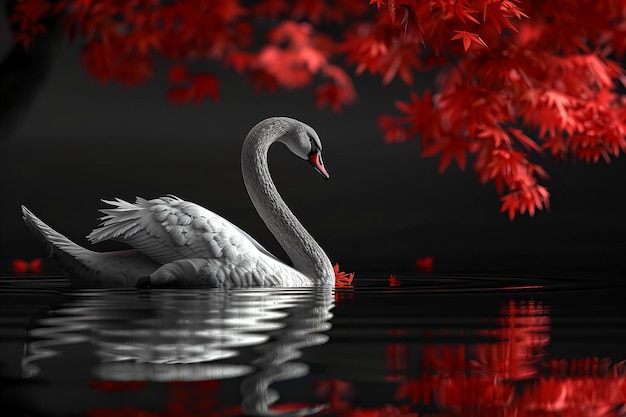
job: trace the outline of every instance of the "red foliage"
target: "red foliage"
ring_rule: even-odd
[[[588,358],[567,360],[563,359],[548,361],[542,360],[549,342],[550,324],[549,309],[541,304],[511,301],[502,308],[499,320],[500,327],[478,332],[494,337],[497,341],[470,345],[462,343],[450,344],[425,344],[422,349],[421,365],[422,375],[409,378],[397,387],[395,400],[403,400],[413,405],[435,404],[439,412],[431,416],[539,416],[616,416],[626,400],[622,393],[626,379],[623,362],[614,364],[608,359]],[[543,373],[538,371],[542,368],[547,368]]]
[[[12,269],[13,273],[20,275],[27,274],[27,273],[40,274],[42,271],[42,259],[36,257],[34,260],[28,261],[21,259],[16,259],[12,260]]]
[[[354,273],[346,273],[339,270],[339,265],[335,263],[334,267],[335,279],[335,288],[352,288],[352,282],[354,278]]]
[[[619,62],[626,52],[626,0],[564,0],[539,2],[526,0],[342,0],[333,2],[318,0],[262,0],[244,3],[239,0],[182,0],[170,3],[159,0],[57,0],[20,0],[14,9],[15,40],[28,47],[33,36],[46,31],[43,18],[60,15],[69,36],[83,39],[83,66],[100,81],[120,81],[128,85],[142,84],[154,74],[153,61],[156,56],[172,61],[177,72],[169,77],[175,85],[168,94],[171,101],[200,103],[207,96],[217,101],[219,80],[204,70],[189,76],[186,67],[191,61],[213,60],[236,70],[259,90],[298,89],[314,84],[315,104],[339,111],[357,97],[350,74],[339,63],[354,67],[357,75],[365,71],[380,76],[385,85],[398,78],[408,86],[413,86],[416,72],[438,68],[439,74],[436,89],[410,93],[410,102],[396,101],[399,116],[381,115],[378,124],[387,142],[401,142],[419,134],[424,156],[441,155],[440,171],[447,169],[453,158],[463,170],[469,159],[481,182],[494,182],[502,203],[501,210],[513,218],[518,213],[530,213],[549,208],[549,192],[540,182],[548,176],[531,158],[546,151],[555,158],[571,157],[589,162],[608,161],[626,150],[626,100],[617,87],[626,77]]]
[[[395,275],[391,274],[390,275],[388,279],[390,288],[391,287],[397,287],[401,285],[402,281],[397,279]]]
[[[434,260],[433,256],[424,256],[426,257],[421,257],[417,258],[415,262],[417,270],[417,271],[428,274],[432,273],[434,269]]]

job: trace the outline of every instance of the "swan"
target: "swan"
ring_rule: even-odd
[[[149,200],[137,197],[134,204],[117,198],[113,201],[101,200],[112,208],[102,209],[101,225],[86,237],[92,243],[113,240],[125,242],[134,249],[111,252],[95,252],[76,244],[43,222],[22,205],[23,220],[63,270],[72,284],[80,286],[97,287],[127,286],[148,287],[201,286],[303,286],[334,285],[334,271],[328,256],[286,205],[272,181],[267,162],[268,149],[275,142],[283,143],[295,155],[310,162],[323,179],[329,178],[321,157],[322,144],[315,130],[303,122],[288,117],[272,117],[260,122],[252,128],[244,140],[241,156],[241,168],[246,190],[259,215],[291,259],[293,267],[282,262],[249,235],[231,222],[205,208],[171,195]]]

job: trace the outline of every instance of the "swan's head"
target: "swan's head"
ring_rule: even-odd
[[[296,155],[305,160],[308,160],[315,168],[318,173],[325,179],[329,179],[329,175],[324,166],[321,153],[322,145],[318,135],[315,130],[306,124],[292,119],[288,119],[292,122],[286,130],[285,134],[280,137],[278,141],[283,143]]]

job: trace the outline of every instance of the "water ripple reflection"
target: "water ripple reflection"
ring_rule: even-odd
[[[9,399],[17,404],[19,415],[85,415],[89,417],[129,416],[135,417],[280,415],[377,416],[428,415],[434,417],[549,417],[622,417],[626,406],[626,311],[623,307],[623,283],[604,280],[582,281],[559,279],[492,277],[420,277],[398,276],[392,287],[387,279],[359,280],[354,287],[334,291],[314,289],[79,290],[47,280],[11,281],[0,279],[0,348],[1,406]]]
[[[326,331],[330,326],[331,294],[322,295],[319,291],[287,289],[279,290],[257,289],[205,289],[201,290],[155,290],[147,292],[124,290],[104,290],[74,291],[68,301],[47,312],[46,316],[38,319],[35,327],[29,330],[22,363],[24,377],[31,377],[40,374],[43,360],[55,356],[72,344],[89,343],[97,359],[92,371],[98,378],[119,381],[142,380],[166,381],[219,379],[236,377],[252,373],[254,368],[244,361],[238,363],[242,348],[264,344],[289,323],[289,330],[276,351],[277,358],[266,358],[268,362],[284,362],[298,357],[297,348],[325,343],[327,337],[309,332]]]

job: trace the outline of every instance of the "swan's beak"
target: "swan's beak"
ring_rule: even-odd
[[[323,164],[321,154],[319,151],[311,152],[308,156],[308,160],[315,168],[320,175],[327,181],[330,177]]]

